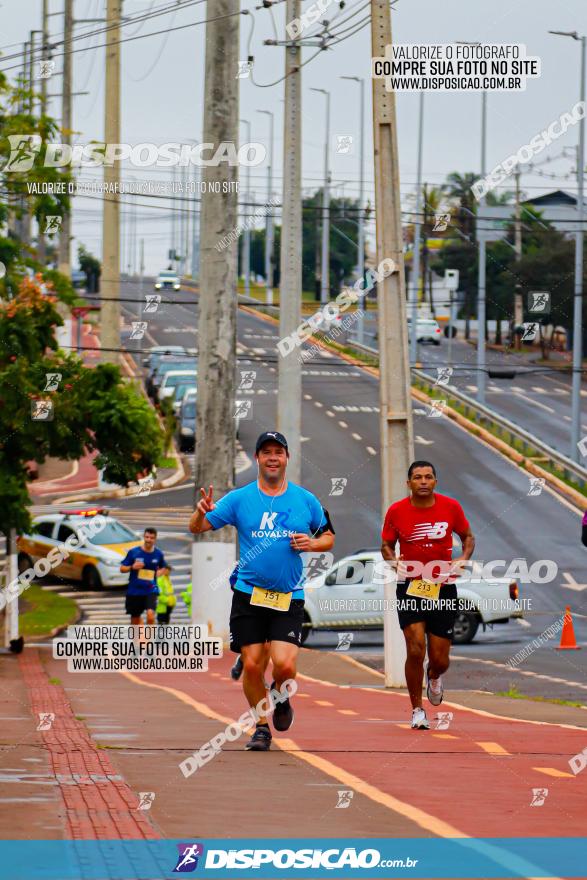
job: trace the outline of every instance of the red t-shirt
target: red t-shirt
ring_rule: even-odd
[[[391,505],[387,512],[382,532],[382,539],[393,546],[399,539],[400,547],[400,554],[407,560],[420,562],[424,564],[437,561],[448,561],[452,560],[453,531],[460,535],[468,531],[469,524],[459,502],[447,496],[435,493],[433,506],[424,508],[414,506],[409,497]]]

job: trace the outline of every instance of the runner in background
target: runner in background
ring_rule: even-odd
[[[382,532],[382,555],[398,571],[397,596],[399,622],[404,634],[407,650],[405,673],[413,710],[411,725],[413,729],[429,729],[429,723],[422,705],[424,661],[428,649],[427,684],[427,698],[433,706],[439,706],[443,698],[443,675],[449,667],[449,655],[454,623],[459,611],[455,581],[462,568],[462,563],[471,558],[476,542],[461,506],[456,500],[434,492],[437,482],[435,466],[427,461],[415,461],[409,467],[407,485],[410,493],[408,497],[391,505],[387,512]],[[459,536],[462,544],[462,555],[452,562],[453,532]],[[399,540],[400,555],[396,558],[395,547]]]
[[[120,571],[124,573],[129,572],[129,580],[126,597],[126,613],[131,616],[131,624],[138,626],[142,621],[142,615],[146,611],[148,625],[154,624],[158,595],[156,580],[160,575],[169,574],[169,569],[163,553],[155,544],[157,535],[157,529],[149,527],[144,530],[143,543],[136,547],[131,548],[127,553],[120,566]]]

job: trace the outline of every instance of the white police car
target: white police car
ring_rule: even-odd
[[[31,532],[17,537],[18,566],[19,574],[32,570],[35,576],[46,576],[49,572],[66,580],[80,581],[86,590],[125,586],[128,582],[128,573],[120,573],[120,565],[129,548],[139,545],[142,536],[111,516],[103,507],[83,510],[64,510],[57,513],[49,513],[34,518]]]

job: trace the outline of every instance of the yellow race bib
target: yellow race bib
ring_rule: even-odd
[[[423,579],[416,579],[411,581],[406,591],[406,594],[435,601],[439,598],[441,584]]]
[[[138,570],[138,578],[142,580],[146,580],[153,581],[155,578],[155,571],[149,569],[143,568]]]
[[[251,605],[255,605],[281,611],[288,611],[290,607],[291,601],[292,593],[286,593],[259,587],[254,587],[251,597]]]

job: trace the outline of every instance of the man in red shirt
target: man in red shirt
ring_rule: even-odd
[[[470,559],[474,550],[475,540],[461,506],[457,501],[434,491],[437,484],[436,470],[429,461],[415,461],[410,465],[407,483],[410,496],[391,505],[387,512],[382,532],[382,556],[391,563],[398,573],[397,594],[399,624],[403,631],[407,646],[406,679],[413,710],[411,725],[413,729],[430,729],[422,703],[424,659],[428,647],[427,696],[432,705],[439,706],[443,698],[442,674],[449,668],[449,654],[454,622],[457,616],[457,592],[455,582],[463,561]],[[461,556],[452,561],[453,532],[459,536],[462,544]],[[398,540],[400,553],[396,556],[395,547]]]

